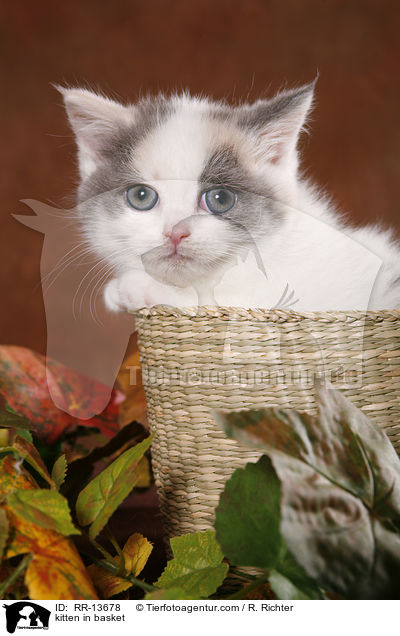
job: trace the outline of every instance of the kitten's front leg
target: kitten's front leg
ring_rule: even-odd
[[[160,283],[154,279],[145,272],[140,270],[134,270],[111,280],[105,285],[104,292],[104,300],[107,308],[112,312],[129,311],[134,311],[144,307],[150,307],[157,304],[165,304],[180,307],[187,305],[197,304],[197,296],[193,289],[182,289]]]

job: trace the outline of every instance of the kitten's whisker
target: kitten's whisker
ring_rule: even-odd
[[[96,278],[97,277],[102,276],[103,272],[108,268],[109,268],[108,274],[109,273],[114,270],[114,266],[109,263],[108,261],[101,266],[101,262],[105,260],[101,257],[95,264],[85,275],[80,282],[76,291],[74,295],[73,300],[72,306],[73,314],[75,321],[77,317],[75,309],[77,301],[77,298],[80,292],[85,281],[96,268],[96,267],[100,267],[99,271],[93,273],[82,292],[79,304],[79,316],[82,312],[83,304],[86,294]],[[131,247],[127,247],[112,256],[113,259],[117,255],[119,256],[131,250]]]
[[[77,316],[75,310],[75,305],[77,301],[77,297],[79,293],[84,282],[94,269],[98,266],[99,266],[103,259],[102,257],[99,257],[97,261],[93,267],[88,270],[81,280],[75,292],[72,302],[72,311],[74,319],[77,320]],[[82,301],[80,304],[79,311],[81,311]],[[92,281],[89,281],[89,285],[90,283]]]
[[[75,246],[77,247],[71,249],[68,253],[64,255],[52,269],[52,270],[42,277],[41,280],[43,291],[45,294],[47,292],[57,279],[67,268],[84,255],[91,254],[92,258],[94,258],[94,256],[91,249],[87,247],[82,249],[76,254],[71,254],[71,252],[80,246]],[[53,280],[49,281],[53,275],[54,276]]]

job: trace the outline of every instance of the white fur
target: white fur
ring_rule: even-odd
[[[115,203],[119,211],[118,217],[112,220],[101,214],[101,199],[93,203],[93,218],[84,230],[89,244],[113,266],[114,276],[105,287],[104,298],[110,311],[131,310],[162,303],[178,306],[213,303],[249,307],[292,307],[299,310],[317,310],[388,309],[400,306],[400,286],[392,283],[400,274],[400,249],[389,232],[373,227],[355,229],[345,224],[324,196],[297,175],[296,141],[312,99],[311,91],[289,116],[267,122],[261,133],[245,131],[236,125],[233,117],[223,120],[209,117],[211,102],[186,96],[173,98],[174,114],[154,127],[134,150],[125,170],[139,171],[146,183],[158,191],[159,202],[155,209],[145,213],[132,210],[122,199]],[[278,230],[261,234],[253,230],[254,249],[231,253],[224,223],[198,206],[198,179],[212,150],[228,143],[237,150],[253,177],[272,185],[280,203],[283,221]],[[117,124],[135,122],[135,110],[76,89],[64,90],[64,96],[72,125],[77,136],[82,180],[87,179],[101,162],[102,145]],[[181,223],[192,233],[179,245],[186,266],[176,267],[169,254],[169,240],[165,235]],[[164,250],[153,269],[145,271],[142,260],[150,251],[160,247]],[[260,259],[264,265],[265,274],[260,267]]]

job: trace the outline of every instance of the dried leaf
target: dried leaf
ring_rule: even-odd
[[[66,458],[63,453],[56,461],[53,466],[52,470],[51,477],[58,491],[60,487],[64,482],[67,471],[67,463]]]
[[[108,407],[99,415],[89,419],[79,419],[79,415],[86,410],[88,402],[95,412],[97,402],[101,405],[103,392],[109,390],[99,383],[79,374],[52,360],[47,360],[47,371],[45,357],[26,348],[14,346],[0,346],[0,392],[18,415],[24,416],[30,421],[29,428],[48,443],[52,443],[68,428],[76,425],[96,427],[109,437],[116,433],[120,428],[118,423],[119,405],[123,398],[120,392],[113,392]],[[54,395],[58,394],[60,403],[64,402],[66,410],[77,413],[75,417],[57,408],[50,395],[48,385]],[[25,428],[24,424],[20,422],[16,427]]]
[[[126,498],[137,482],[139,475],[137,470],[139,461],[150,446],[152,441],[151,435],[140,443],[126,451],[89,483],[79,494],[76,505],[77,518],[81,526],[86,526],[90,524],[89,532],[90,538],[95,538],[102,529],[121,502]]]

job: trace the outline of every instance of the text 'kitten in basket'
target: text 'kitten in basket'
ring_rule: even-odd
[[[391,309],[400,306],[400,248],[389,231],[376,227],[352,228],[340,217],[326,197],[300,176],[298,170],[297,141],[312,103],[314,83],[298,89],[281,92],[272,99],[233,107],[223,102],[182,95],[141,99],[137,104],[126,106],[83,89],[61,89],[71,124],[77,138],[81,179],[78,210],[81,227],[89,248],[107,262],[113,274],[104,287],[104,301],[111,311],[132,310],[157,304],[180,306],[202,304],[307,310]]]

